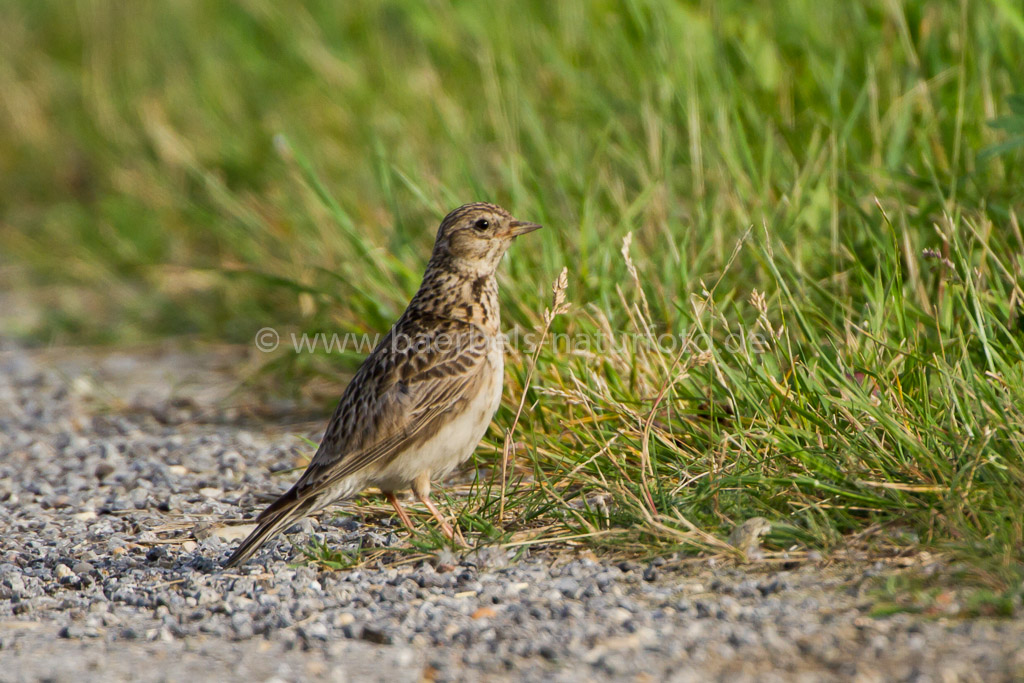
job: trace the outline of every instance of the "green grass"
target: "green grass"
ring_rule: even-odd
[[[776,522],[769,544],[835,550],[854,538],[936,549],[970,562],[975,576],[998,592],[1020,581],[1024,553],[1024,341],[1021,210],[1024,203],[1024,84],[1024,14],[1009,2],[658,2],[398,3],[154,2],[135,4],[25,0],[0,9],[0,284],[32,298],[41,314],[9,323],[6,333],[38,343],[126,343],[173,336],[251,344],[255,331],[384,331],[414,291],[439,217],[463,201],[491,199],[548,228],[516,242],[501,274],[504,325],[526,332],[540,329],[555,277],[567,265],[569,310],[554,318],[516,427],[510,483],[502,494],[498,463],[534,356],[523,345],[509,353],[505,403],[476,458],[482,474],[466,496],[451,500],[463,527],[478,538],[526,543],[567,537],[599,549],[643,554],[716,546],[735,522],[759,514]],[[267,357],[279,390],[294,389],[310,376],[347,372],[356,358],[281,351]],[[657,345],[662,334],[674,335],[673,349]]]
[[[881,582],[881,587],[873,592],[876,599],[871,611],[871,615],[879,617],[902,612],[920,614],[930,617],[1012,617],[1020,612],[1024,598],[1024,586],[1019,585],[996,591],[986,588],[971,588],[977,577],[962,569],[951,571],[944,571],[930,575],[921,573],[891,574]],[[968,589],[964,591],[965,581]]]

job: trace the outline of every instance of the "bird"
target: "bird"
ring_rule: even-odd
[[[446,537],[455,542],[454,530],[430,499],[431,481],[441,479],[473,454],[500,403],[503,385],[503,352],[496,272],[500,261],[515,238],[541,228],[540,224],[515,219],[508,211],[492,203],[478,202],[456,207],[441,221],[420,287],[396,323],[363,362],[344,391],[312,459],[299,479],[256,518],[256,526],[224,564],[228,568],[249,560],[265,542],[300,519],[372,486],[380,489],[410,532],[415,528],[395,493],[409,489],[431,514]]]

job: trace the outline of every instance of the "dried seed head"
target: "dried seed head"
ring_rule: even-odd
[[[544,318],[546,323],[550,323],[556,316],[566,312],[570,306],[566,301],[566,297],[565,293],[568,285],[567,267],[563,267],[552,287],[553,297],[553,305],[551,309],[545,309]]]
[[[952,270],[955,270],[955,266],[951,260],[943,255],[937,250],[929,248],[924,248],[921,252],[922,257],[929,260],[936,260]]]
[[[621,252],[623,258],[626,264],[627,269],[634,281],[639,281],[637,270],[631,258],[630,253],[633,236],[632,232],[628,232],[625,236],[622,243]]]
[[[767,305],[765,297],[763,293],[753,290],[751,294],[750,303],[760,314],[765,315],[767,312]]]

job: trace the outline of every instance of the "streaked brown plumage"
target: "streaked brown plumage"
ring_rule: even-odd
[[[473,203],[454,209],[441,223],[422,284],[410,304],[383,341],[367,357],[344,392],[313,459],[296,484],[257,517],[257,528],[246,538],[225,564],[232,567],[250,558],[265,541],[303,517],[372,485],[381,488],[408,528],[413,526],[394,493],[410,487],[450,538],[454,532],[429,499],[430,479],[443,477],[472,454],[500,401],[503,373],[499,310],[495,272],[502,257],[515,236],[539,229],[539,225],[514,219],[506,210],[489,203]]]

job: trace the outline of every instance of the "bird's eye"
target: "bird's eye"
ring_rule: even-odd
[[[488,220],[482,218],[477,220],[474,224],[473,228],[479,231],[483,231],[489,228],[490,224]]]

